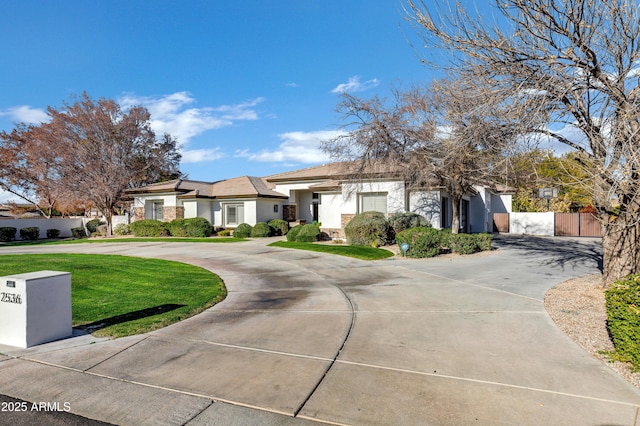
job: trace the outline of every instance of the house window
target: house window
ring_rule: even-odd
[[[228,226],[236,226],[244,222],[244,204],[225,204],[225,224]]]
[[[164,217],[164,203],[162,202],[153,202],[152,219],[163,221]]]
[[[358,195],[358,212],[361,213],[369,211],[375,211],[387,214],[387,192],[375,192],[373,193],[362,193]]]
[[[273,208],[273,212],[276,213],[280,212],[279,211],[279,206],[278,204],[274,204]]]

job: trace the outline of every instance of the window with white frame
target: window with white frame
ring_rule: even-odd
[[[369,211],[375,211],[387,214],[387,192],[373,192],[371,193],[362,193],[358,194],[358,213],[361,213]]]
[[[244,206],[243,202],[238,204],[225,204],[225,226],[236,226],[244,222]]]

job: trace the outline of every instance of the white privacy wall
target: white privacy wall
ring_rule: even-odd
[[[530,235],[553,236],[555,229],[555,212],[529,213],[516,212],[518,213],[509,213],[509,232],[512,234],[525,234]]]
[[[440,191],[411,191],[409,198],[409,211],[420,215],[426,218],[434,228],[441,228],[441,217],[440,213],[441,205],[441,195]]]

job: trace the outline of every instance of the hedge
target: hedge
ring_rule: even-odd
[[[212,235],[213,231],[213,227],[211,223],[205,218],[197,217],[190,218],[184,219],[187,235],[188,237],[201,238],[208,237]]]
[[[181,218],[179,219],[175,219],[165,224],[165,227],[169,234],[170,235],[176,237],[187,237],[187,231],[185,221],[186,220]]]
[[[60,230],[58,229],[47,229],[46,231],[46,235],[48,239],[50,239],[59,238],[60,234]]]
[[[613,284],[605,292],[608,319],[607,323],[609,332],[615,347],[614,358],[621,361],[633,363],[633,371],[640,371],[640,274],[633,274]]]
[[[442,241],[442,237],[443,233],[439,230],[428,227],[417,227],[404,230],[396,235],[396,240],[399,246],[403,244],[408,244],[409,248],[405,254],[407,257],[418,258],[433,257],[439,254]]]
[[[319,240],[321,232],[319,226],[312,224],[304,224],[301,228],[295,237],[295,242],[314,242]]]
[[[272,229],[267,223],[263,222],[257,222],[253,227],[251,233],[251,237],[256,238],[265,237],[269,237],[272,233]]]
[[[279,236],[288,234],[289,228],[289,224],[287,221],[279,219],[275,219],[270,221],[269,220],[268,224],[273,230],[273,235]]]
[[[87,236],[86,232],[84,227],[77,227],[75,228],[71,228],[71,231],[72,237],[77,239],[86,238]]]
[[[157,220],[149,219],[143,219],[145,220],[136,221],[130,224],[130,228],[132,233],[137,237],[155,237],[166,236],[168,233],[163,222]]]
[[[90,234],[97,232],[97,227],[103,223],[101,219],[95,218],[96,219],[89,220],[85,225]]]
[[[418,214],[410,212],[399,212],[391,214],[388,220],[391,227],[396,234],[410,228],[421,227],[431,227],[431,224],[422,216]]]
[[[286,235],[287,241],[295,242],[298,234],[304,225],[297,225],[292,228],[289,231]]]
[[[13,227],[0,227],[0,241],[5,242],[9,242],[15,240],[17,229]]]
[[[19,231],[21,239],[26,240],[38,240],[40,231],[39,227],[27,227],[20,229],[20,231]]]
[[[251,236],[252,228],[252,226],[246,223],[242,223],[233,231],[233,236],[237,238],[247,238]]]
[[[389,223],[384,214],[377,212],[370,211],[359,214],[353,217],[345,227],[344,230],[348,244],[362,246],[378,246],[387,244],[391,238],[391,230]]]

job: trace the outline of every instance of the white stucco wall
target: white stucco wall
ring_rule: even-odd
[[[490,228],[492,231],[492,223],[489,223],[489,218],[491,218],[491,212],[492,194],[486,188],[479,186],[475,186],[474,188],[478,193],[470,199],[469,206],[469,225],[470,227],[469,232],[474,233],[485,232],[489,232]]]
[[[264,222],[268,223],[270,220],[282,218],[282,201],[278,199],[256,199],[257,213],[257,222]],[[277,212],[274,212],[274,205],[278,205]],[[255,224],[251,224],[252,226]]]
[[[190,218],[197,217],[198,215],[198,208],[197,201],[195,200],[187,200],[183,202],[184,212],[184,218]]]
[[[527,213],[518,212],[509,214],[509,224],[510,228],[509,233],[514,234],[538,235],[547,236],[553,236],[555,229],[555,212]]]
[[[346,214],[354,214],[358,213],[358,201],[357,194],[363,193],[380,192],[387,192],[387,213],[402,212],[406,210],[406,195],[403,181],[372,181],[372,182],[350,183],[343,184],[343,207],[341,213]]]
[[[440,228],[441,222],[440,207],[441,209],[441,195],[440,191],[411,191],[409,198],[409,211],[420,215],[426,218],[434,228]]]
[[[0,219],[0,227],[11,227],[16,228],[16,240],[20,240],[20,229],[30,227],[39,227],[39,238],[43,239],[46,238],[46,231],[49,229],[56,229],[60,230],[60,238],[67,238],[72,236],[71,231],[72,228],[81,227],[83,226],[83,217],[78,217],[76,218],[53,218],[49,219],[45,218],[36,218],[22,219],[4,218]]]
[[[492,194],[492,208],[491,213],[512,213],[512,194]]]

